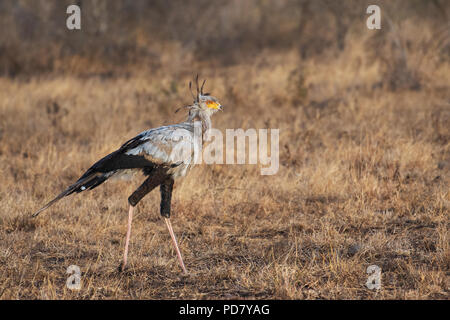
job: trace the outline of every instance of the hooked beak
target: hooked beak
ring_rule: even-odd
[[[220,110],[218,111],[223,111],[223,107],[225,107],[223,105],[219,105],[218,109]]]

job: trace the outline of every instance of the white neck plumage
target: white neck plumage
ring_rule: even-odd
[[[190,110],[189,113],[188,122],[192,122],[196,120],[198,120],[201,122],[202,128],[203,142],[209,140],[209,130],[212,128],[211,115],[209,112],[198,110]]]

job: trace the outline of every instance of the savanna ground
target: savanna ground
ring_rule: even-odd
[[[130,35],[138,48],[153,48],[149,60],[158,64],[114,65],[114,58],[104,60],[78,52],[69,55],[43,54],[32,55],[24,48],[5,41],[0,86],[0,299],[241,299],[449,299],[449,231],[450,47],[448,23],[438,19],[433,8],[408,17],[394,18],[379,31],[365,29],[364,2],[360,2],[360,22],[349,23],[343,37],[328,36],[326,29],[314,29],[308,22],[300,24],[313,43],[282,47],[279,42],[258,43],[258,50],[247,56],[245,47],[236,55],[221,56],[212,40],[208,51],[194,50],[187,44],[170,39],[150,44],[140,32]],[[184,115],[173,111],[192,100],[186,84],[197,71],[207,80],[207,89],[227,107],[212,118],[216,128],[280,128],[280,169],[274,176],[261,176],[259,165],[199,165],[175,185],[172,220],[189,273],[186,277],[181,272],[164,223],[159,214],[159,192],[155,190],[138,205],[133,224],[128,271],[120,273],[116,270],[122,258],[127,218],[127,198],[141,181],[108,182],[94,190],[66,198],[33,220],[29,215],[79,177],[93,163],[144,129],[184,121]],[[382,269],[382,289],[368,290],[366,268],[374,264]],[[66,289],[67,269],[71,264],[81,267],[81,291]],[[277,25],[281,33],[289,34],[291,25],[288,21]],[[236,51],[228,41],[226,50]],[[315,11],[307,5],[300,10]],[[323,34],[324,42],[314,43]]]

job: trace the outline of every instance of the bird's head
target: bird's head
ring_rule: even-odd
[[[208,118],[213,114],[218,111],[222,111],[223,107],[217,98],[213,96],[209,93],[204,93],[203,90],[206,80],[204,80],[201,86],[199,86],[198,79],[198,74],[195,79],[196,84],[196,88],[197,94],[195,96],[192,90],[192,82],[189,82],[189,88],[191,92],[192,96],[194,100],[192,105],[186,106],[189,110],[189,120],[192,120],[197,117],[203,118],[204,116],[208,116]]]
[[[222,111],[223,107],[220,103],[217,98],[212,96],[208,93],[206,94],[200,94],[198,101],[196,103],[201,111],[209,113],[209,115],[211,115],[218,111]]]

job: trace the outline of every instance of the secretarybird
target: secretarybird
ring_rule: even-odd
[[[147,130],[124,143],[120,148],[101,159],[94,164],[74,183],[43,207],[33,214],[34,217],[61,199],[71,194],[93,189],[112,177],[130,173],[130,171],[141,171],[147,178],[128,198],[129,206],[128,225],[124,251],[123,260],[119,267],[120,272],[126,268],[133,214],[135,207],[142,198],[156,187],[160,186],[161,199],[160,208],[160,214],[164,219],[172,239],[181,268],[187,273],[170,220],[171,197],[175,179],[186,175],[194,164],[196,159],[195,150],[201,150],[201,144],[207,139],[208,131],[211,127],[210,117],[217,111],[222,110],[222,106],[216,98],[207,93],[203,94],[204,80],[200,89],[197,75],[196,79],[197,94],[193,95],[191,82],[188,84],[194,99],[193,104],[185,107],[189,110],[188,119],[181,123]]]

